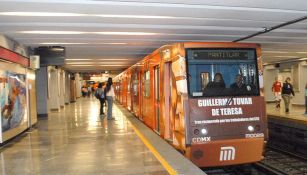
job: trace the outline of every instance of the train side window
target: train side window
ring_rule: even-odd
[[[145,79],[144,86],[144,92],[145,92],[144,96],[146,97],[150,97],[150,71],[149,70],[145,72],[144,81]]]
[[[138,92],[138,75],[136,72],[134,75],[133,84],[133,88],[134,96],[137,96]]]

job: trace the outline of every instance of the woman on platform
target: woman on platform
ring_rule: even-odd
[[[112,113],[113,101],[115,94],[113,86],[112,78],[108,78],[107,84],[105,89],[106,93],[107,107],[107,119],[109,120],[113,120],[114,118],[112,117]]]

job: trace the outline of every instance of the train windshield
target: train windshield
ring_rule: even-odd
[[[195,97],[202,97],[225,96],[244,96],[248,95],[252,96],[259,95],[258,74],[256,53],[255,49],[187,49],[187,59],[188,69],[187,69],[189,92],[190,96]]]

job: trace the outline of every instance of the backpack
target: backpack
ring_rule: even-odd
[[[101,98],[99,96],[99,94],[97,90],[96,90],[95,94],[94,94],[97,99]]]
[[[104,91],[103,91],[100,96],[101,99],[104,99],[105,98],[105,94]]]
[[[104,99],[106,95],[105,94],[105,90],[101,92],[103,93],[99,94],[98,91],[98,90],[96,90],[95,95],[96,98],[99,99]]]

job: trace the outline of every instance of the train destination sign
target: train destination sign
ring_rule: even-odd
[[[216,60],[221,59],[226,60],[224,59],[233,60],[231,59],[247,60],[249,57],[249,53],[253,51],[251,50],[194,50],[193,57],[193,59],[209,59]]]

